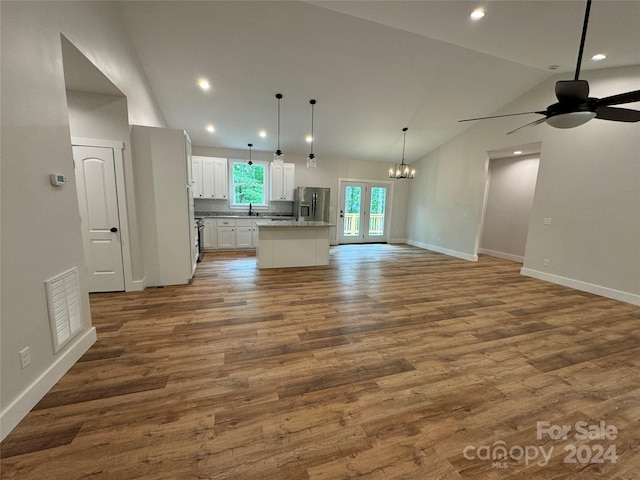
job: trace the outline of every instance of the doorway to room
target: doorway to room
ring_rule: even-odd
[[[134,204],[132,199],[126,197],[125,170],[130,159],[126,146],[129,141],[128,109],[126,96],[79,50],[62,35],[61,42],[67,107],[73,154],[86,269],[88,292],[96,292],[134,290],[133,271],[131,255],[132,242],[129,233],[129,218],[127,208]]]
[[[337,235],[339,244],[368,243],[384,243],[388,241],[390,203],[392,182],[384,182],[353,180],[339,180],[339,206]]]
[[[516,146],[489,152],[488,169],[483,226],[478,252],[522,263],[524,259],[530,216],[537,177],[541,146],[538,141],[537,143]]]

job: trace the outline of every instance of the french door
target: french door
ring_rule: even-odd
[[[388,236],[389,215],[388,211],[390,184],[382,182],[344,181],[340,180],[340,187],[339,211],[338,220],[338,243],[342,244],[353,243],[374,243],[387,242]]]

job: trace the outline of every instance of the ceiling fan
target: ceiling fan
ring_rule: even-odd
[[[561,80],[556,82],[555,92],[558,102],[548,106],[546,110],[517,113],[465,119],[459,122],[513,116],[518,115],[535,114],[544,115],[544,117],[512,130],[509,134],[526,127],[540,124],[544,122],[556,128],[572,128],[583,124],[594,118],[622,122],[640,122],[640,111],[626,108],[617,108],[612,106],[640,101],[640,90],[632,91],[599,99],[594,97],[589,97],[589,83],[585,80],[579,80],[579,76],[590,11],[591,0],[587,0],[586,8],[578,57],[574,80]]]

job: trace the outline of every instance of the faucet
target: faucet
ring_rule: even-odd
[[[247,215],[252,216],[252,205],[250,202],[249,207],[249,214]]]

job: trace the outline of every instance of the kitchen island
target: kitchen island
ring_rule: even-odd
[[[325,265],[329,265],[330,227],[335,225],[326,222],[300,221],[290,220],[292,221],[256,221],[258,232],[257,261],[259,269]]]

